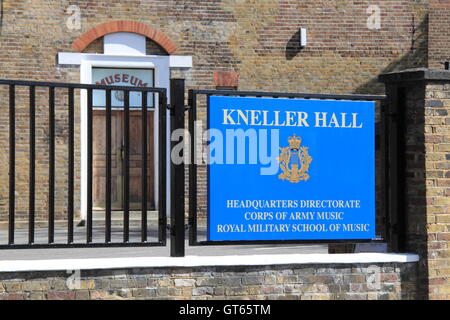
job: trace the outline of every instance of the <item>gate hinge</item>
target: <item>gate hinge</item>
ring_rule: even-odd
[[[175,226],[170,224],[167,224],[166,227],[169,232],[170,235],[174,236],[175,234]],[[184,226],[185,231],[189,230],[189,226],[190,225],[186,224]]]
[[[189,105],[185,105],[184,107],[184,111],[188,111],[189,110],[193,108]],[[166,108],[171,111],[175,110],[174,109],[170,104],[167,104]]]

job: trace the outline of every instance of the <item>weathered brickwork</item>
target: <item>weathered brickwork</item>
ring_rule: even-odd
[[[448,42],[450,38],[450,1],[446,0],[430,0],[429,17],[429,62],[428,66],[431,68],[435,68],[442,69],[445,61],[450,61],[450,54],[448,51]]]
[[[71,273],[61,272],[0,273],[0,299],[65,299],[196,299],[279,299],[312,300],[339,299],[358,300],[395,299],[416,299],[416,263],[393,264],[355,265],[298,265],[282,266],[226,267],[172,268],[80,271],[80,282],[66,281]],[[79,286],[72,290],[68,288],[68,284]]]
[[[427,1],[352,1],[348,0],[322,1],[246,1],[242,0],[165,2],[151,0],[91,1],[51,1],[45,0],[30,1],[4,0],[2,23],[0,31],[0,78],[80,82],[79,67],[58,65],[56,58],[58,52],[73,52],[72,43],[88,30],[103,23],[120,20],[137,21],[159,30],[177,46],[176,54],[193,56],[193,67],[189,70],[171,70],[172,76],[186,77],[188,88],[214,88],[213,73],[217,71],[231,71],[239,73],[239,89],[248,90],[330,93],[359,93],[382,92],[384,87],[375,80],[379,73],[427,64]],[[26,92],[22,100],[17,103],[17,180],[16,211],[18,221],[27,216],[28,178],[28,116]],[[47,174],[48,136],[46,95],[41,93],[37,117],[37,180],[36,208],[38,217],[45,218],[48,192]],[[56,219],[64,219],[67,188],[67,153],[66,106],[61,102],[57,106],[57,190]],[[7,151],[8,127],[7,99],[1,99],[0,140],[1,156],[0,181],[8,181]],[[66,22],[69,16],[66,11],[69,5],[78,5],[81,16],[81,29],[69,29]],[[381,15],[381,29],[370,29],[367,24],[370,15],[367,11],[371,5],[379,5]],[[7,184],[0,186],[0,220],[5,220],[8,203]],[[75,123],[76,159],[80,159],[79,106],[77,102]],[[84,52],[103,53],[101,37],[85,48]],[[302,49],[298,44],[300,27],[308,28],[308,45]],[[147,46],[147,54],[166,54],[162,48],[149,40]],[[79,211],[80,164],[76,162],[76,193],[75,202]],[[204,209],[204,198],[199,200],[200,210]],[[199,112],[200,118],[204,119],[204,112]]]
[[[187,88],[214,89],[214,72],[233,72],[241,90],[325,93],[384,93],[384,85],[377,80],[378,74],[416,67],[443,68],[442,62],[450,60],[448,45],[450,38],[450,0],[418,0],[362,1],[340,0],[308,1],[243,0],[205,1],[166,1],[146,0],[94,1],[4,0],[2,23],[0,27],[0,78],[72,82],[80,82],[80,70],[77,66],[57,65],[57,52],[75,52],[72,43],[88,30],[103,23],[120,20],[138,21],[161,31],[176,45],[175,54],[193,56],[192,69],[171,69],[171,77],[185,77]],[[448,245],[450,238],[450,120],[448,114],[450,106],[450,78],[447,74],[422,77],[408,78],[407,71],[394,82],[405,90],[405,109],[406,177],[404,208],[407,216],[407,251],[418,253],[422,259],[417,267],[419,276],[416,287],[415,264],[376,266],[376,271],[384,280],[381,288],[374,289],[367,286],[371,266],[319,266],[279,268],[260,267],[229,270],[225,268],[120,270],[116,272],[88,271],[82,273],[82,289],[68,290],[65,284],[66,273],[52,273],[0,275],[0,298],[42,299],[185,298],[205,299],[209,298],[382,299],[404,299],[415,298],[450,299],[450,253]],[[29,116],[27,91],[17,87],[16,128],[16,221],[25,228],[28,214]],[[39,226],[45,226],[48,204],[48,91],[37,88],[36,115],[37,140],[36,145],[36,216]],[[67,215],[67,97],[63,91],[58,91],[56,114],[56,216],[59,221]],[[8,99],[0,100],[0,201],[0,221],[7,221],[8,199]],[[75,112],[76,186],[75,202],[78,214],[80,181],[80,120],[79,99],[77,95]],[[81,30],[70,30],[66,24],[66,8],[73,4],[81,8]],[[198,211],[206,212],[206,168],[200,165]],[[379,5],[381,16],[380,30],[368,28],[368,7]],[[84,49],[85,53],[103,53],[103,38],[99,38]],[[161,46],[147,38],[147,54],[168,54]],[[302,49],[298,43],[300,26],[308,29],[308,45]],[[205,120],[205,102],[200,100],[198,117]],[[7,88],[0,86],[0,95],[7,98]]]
[[[450,153],[450,72],[422,69],[387,75],[382,77],[391,90],[404,90],[405,96],[405,112],[398,115],[405,119],[405,149],[406,153],[405,162],[405,203],[401,205],[406,217],[406,251],[418,253],[421,258],[419,269],[421,291],[424,298],[437,299],[450,299],[450,249],[449,245],[450,235]]]
[[[450,299],[450,248],[449,244],[450,238],[450,116],[450,81],[448,80],[443,83],[428,83],[426,87],[425,106],[425,147],[427,151],[426,172],[426,201],[428,205],[426,215],[427,219],[428,245],[429,292],[430,298],[441,299]]]

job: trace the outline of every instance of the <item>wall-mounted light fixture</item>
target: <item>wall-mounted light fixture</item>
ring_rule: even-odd
[[[299,32],[300,38],[299,36],[299,41],[300,47],[306,47],[307,43],[307,29],[305,28],[300,28]]]

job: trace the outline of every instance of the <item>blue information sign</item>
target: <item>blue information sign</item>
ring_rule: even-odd
[[[209,148],[208,153],[208,241],[260,240],[320,240],[375,239],[375,135],[374,102],[360,101],[309,100],[210,96],[208,103]]]

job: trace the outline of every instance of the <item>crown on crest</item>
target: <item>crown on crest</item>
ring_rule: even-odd
[[[300,147],[301,141],[302,141],[300,137],[298,137],[294,134],[293,136],[288,138],[289,145],[290,149],[299,149]]]

